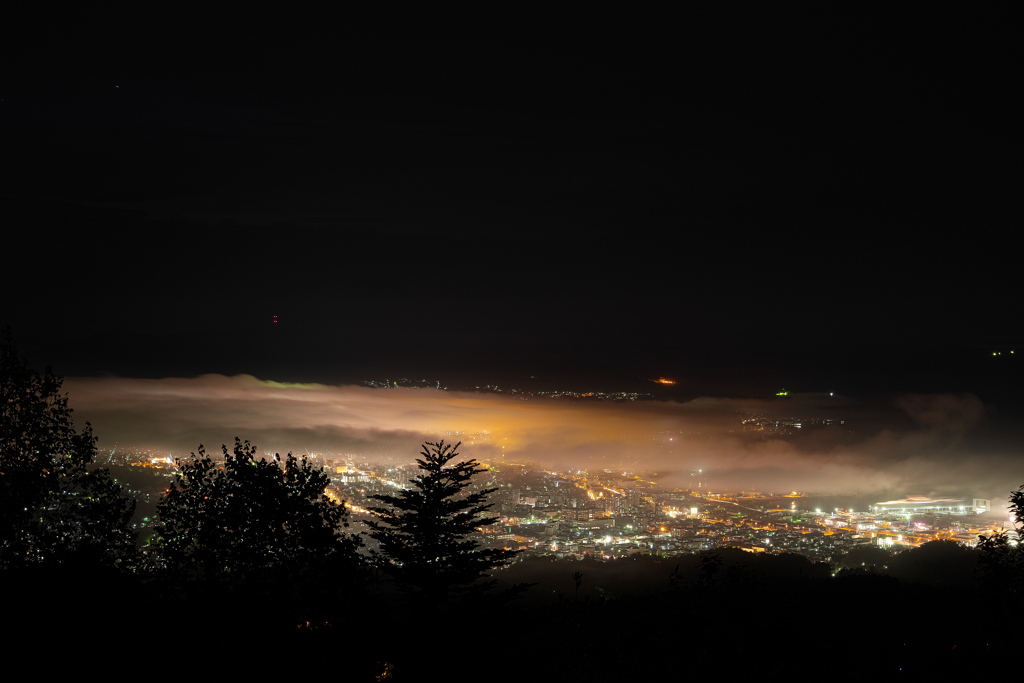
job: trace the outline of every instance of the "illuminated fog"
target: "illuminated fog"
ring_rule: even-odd
[[[829,395],[806,395],[768,401],[703,398],[684,403],[584,401],[415,389],[383,389],[315,384],[282,384],[246,376],[207,375],[195,378],[139,379],[109,378],[70,378],[64,383],[79,422],[92,422],[102,450],[150,448],[186,454],[202,443],[211,451],[239,436],[258,445],[262,451],[327,452],[357,460],[411,461],[423,440],[463,441],[465,455],[568,467],[659,472],[668,485],[687,486],[699,478],[713,489],[771,491],[945,493],[1002,499],[1024,481],[1024,458],[1018,441],[993,428],[986,407],[973,395],[903,395],[873,406]],[[795,429],[790,437],[743,430],[741,420],[754,413],[771,417],[831,418],[843,424]]]

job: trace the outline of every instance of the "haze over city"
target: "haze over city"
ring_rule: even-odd
[[[579,4],[561,3],[276,5],[272,7],[137,5],[131,8],[5,6],[0,61],[0,571],[12,595],[2,610],[10,677],[40,671],[69,680],[97,670],[123,676],[381,681],[966,680],[1010,677],[1024,595],[1024,318],[1021,314],[1019,163],[1012,144],[1020,127],[1019,18],[992,6]]]
[[[898,22],[809,29],[767,17],[722,22],[700,17],[679,25],[645,17],[623,27],[606,17],[548,17],[523,33],[511,22],[449,36],[443,21],[351,22],[331,29],[277,27],[281,53],[252,36],[235,35],[183,54],[176,44],[108,27],[84,48],[73,36],[8,79],[3,96],[4,214],[8,230],[1,317],[32,364],[62,373],[78,419],[92,421],[102,448],[160,448],[183,454],[243,437],[271,451],[332,451],[399,460],[436,435],[473,444],[473,454],[570,467],[645,469],[683,487],[700,468],[713,486],[731,489],[954,494],[1000,499],[1023,480],[1019,352],[1023,352],[1016,256],[1006,239],[1016,217],[1001,130],[1011,95],[1006,43],[950,23],[925,32]],[[765,433],[742,425],[753,416],[842,421]],[[633,402],[578,396],[596,391],[651,395]],[[428,381],[422,388],[365,386],[402,378]],[[127,51],[100,37],[105,30],[129,36]]]
[[[408,463],[415,454],[413,446],[425,440],[463,441],[465,452],[481,460],[531,463],[547,467],[657,473],[666,487],[693,487],[695,479],[716,490],[835,493],[963,495],[998,498],[1018,473],[1020,453],[1016,441],[991,437],[984,403],[972,394],[904,394],[883,405],[823,393],[759,399],[703,398],[681,401],[616,401],[582,397],[440,390],[434,387],[385,389],[350,385],[286,384],[245,376],[206,375],[195,378],[135,379],[113,378],[70,378],[66,385],[80,418],[90,420],[101,438],[101,449],[162,449],[182,457],[202,443],[214,448],[240,434],[266,451],[327,453],[370,461]],[[754,421],[788,421],[791,426],[769,432],[749,426]]]

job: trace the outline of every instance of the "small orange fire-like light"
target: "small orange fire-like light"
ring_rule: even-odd
[[[661,384],[672,385],[676,383],[674,380],[671,380],[663,377],[653,381]]]

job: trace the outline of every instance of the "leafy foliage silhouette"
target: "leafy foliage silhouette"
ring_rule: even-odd
[[[135,535],[129,528],[135,505],[105,469],[92,468],[96,455],[95,439],[89,423],[79,432],[75,429],[67,395],[61,393],[63,379],[48,368],[42,375],[29,368],[14,348],[11,332],[8,328],[0,334],[0,568],[10,568],[41,563],[98,562],[122,566],[134,562]]]
[[[334,562],[352,560],[359,538],[343,531],[348,525],[348,512],[344,504],[331,500],[325,492],[330,480],[323,469],[293,455],[257,458],[257,447],[236,438],[232,452],[223,446],[224,466],[218,466],[201,446],[189,461],[179,461],[180,471],[158,506],[152,547],[157,567],[179,572],[196,579],[246,579],[281,570],[296,572]]]
[[[488,571],[509,564],[519,551],[502,548],[482,548],[480,542],[471,536],[481,528],[496,522],[498,518],[484,514],[494,505],[486,502],[494,488],[470,491],[473,477],[486,471],[475,459],[458,460],[460,443],[451,446],[443,441],[424,444],[417,462],[422,474],[411,481],[412,487],[395,495],[381,494],[370,497],[387,505],[369,508],[377,519],[366,521],[371,530],[367,534],[380,544],[375,556],[378,563],[402,587],[422,595],[439,598],[452,595],[489,576]],[[483,582],[484,587],[494,582]]]
[[[988,585],[1019,600],[1024,598],[1024,547],[1020,544],[1024,536],[1024,484],[1017,491],[1011,492],[1008,507],[1014,519],[1013,524],[1017,539],[1017,543],[1013,543],[1007,530],[999,531],[988,536],[980,535],[976,547],[980,553],[978,561],[978,571],[980,579]]]

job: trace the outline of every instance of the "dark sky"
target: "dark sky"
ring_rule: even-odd
[[[7,45],[0,117],[3,303],[0,313],[33,363],[78,376],[158,377],[248,373],[272,380],[337,382],[400,375],[524,382],[531,374],[583,388],[632,388],[655,376],[677,376],[685,394],[764,395],[783,387],[857,394],[909,391],[975,392],[987,401],[1012,399],[1020,367],[1007,352],[1021,342],[1014,156],[1015,42],[998,20],[961,16],[606,15],[533,9],[499,15],[211,18],[119,16],[24,23]]]

